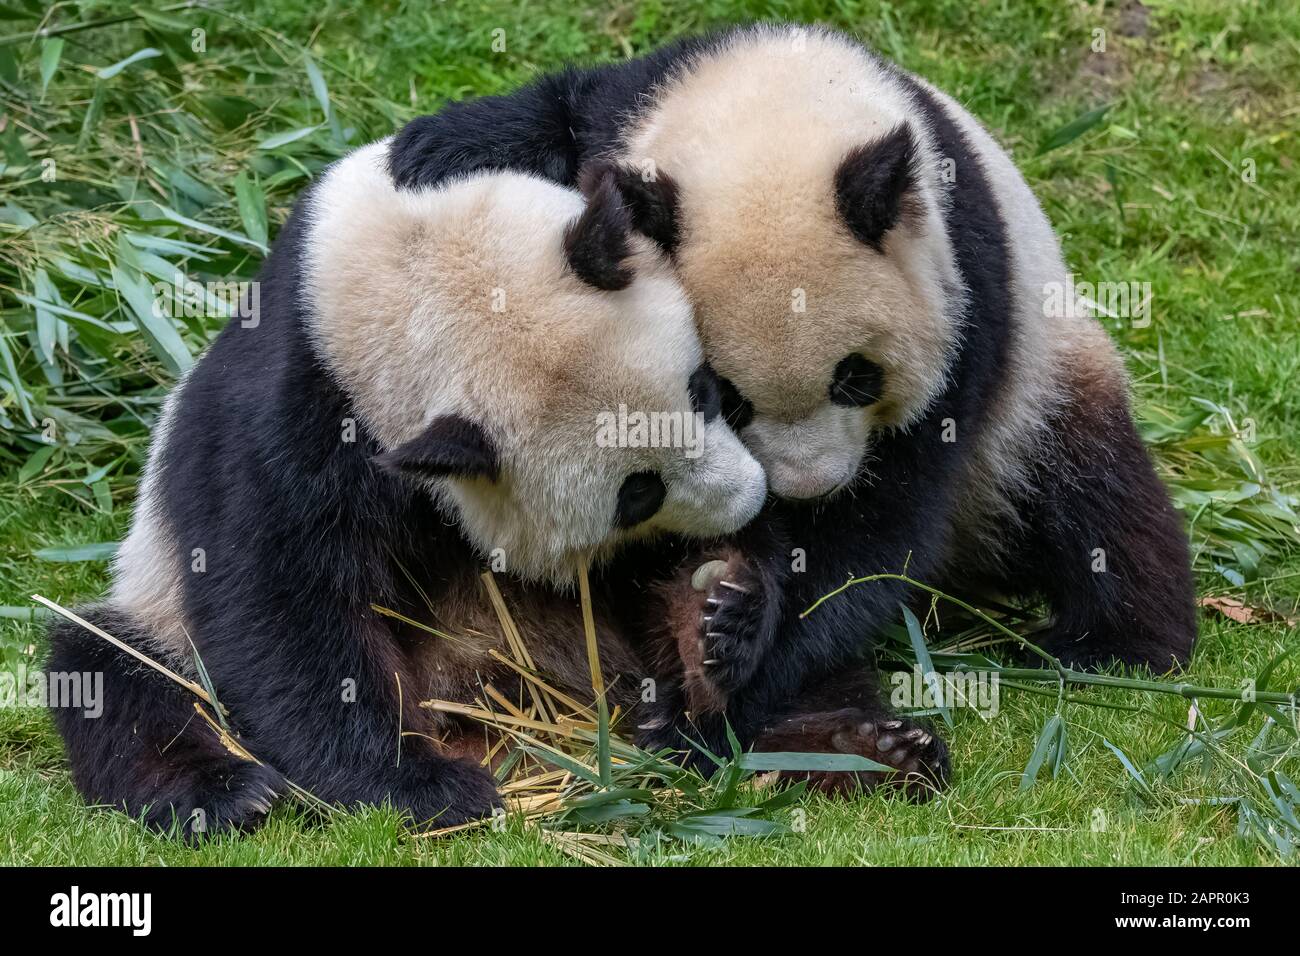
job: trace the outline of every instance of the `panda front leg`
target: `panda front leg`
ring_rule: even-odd
[[[1155,472],[1123,397],[1110,398],[1094,393],[1071,398],[1055,421],[1039,469],[1039,487],[1024,509],[1028,527],[1022,546],[1008,558],[1007,575],[1014,594],[1028,582],[1046,599],[1052,614],[1052,628],[1040,646],[1072,667],[1094,668],[1116,663],[1164,672],[1187,663],[1197,636],[1194,586],[1187,538],[1182,519]]]
[[[418,826],[450,827],[487,816],[502,803],[490,772],[472,761],[462,759],[430,738],[428,721],[418,706],[417,681],[383,619],[330,603],[319,593],[317,606],[286,610],[285,629],[274,642],[264,641],[251,656],[247,638],[238,662],[217,651],[205,654],[206,665],[231,712],[247,727],[246,748],[325,803],[351,808],[389,804]],[[257,634],[253,621],[234,624],[243,634]]]

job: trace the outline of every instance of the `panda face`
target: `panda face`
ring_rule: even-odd
[[[573,191],[521,174],[484,173],[425,192],[398,192],[391,187],[381,142],[358,152],[331,169],[312,200],[313,222],[305,254],[317,349],[347,389],[369,431],[385,450],[376,463],[427,487],[479,551],[524,578],[570,582],[579,561],[604,558],[627,541],[666,531],[709,537],[735,531],[757,513],[767,493],[762,469],[720,415],[718,379],[705,365],[688,300],[662,254],[647,240],[632,234],[612,182],[592,186],[589,202]]]
[[[638,226],[669,250],[694,307],[707,358],[723,379],[726,415],[764,467],[773,493],[790,499],[815,499],[837,492],[861,473],[877,432],[912,425],[944,387],[958,341],[962,306],[953,254],[946,237],[927,132],[887,74],[860,49],[835,35],[804,28],[758,28],[734,35],[725,47],[705,52],[657,92],[651,109],[629,130],[615,165]]]

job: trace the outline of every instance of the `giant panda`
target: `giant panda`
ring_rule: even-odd
[[[707,359],[723,380],[727,416],[765,468],[775,500],[731,556],[731,589],[714,588],[702,601],[682,588],[681,626],[704,641],[707,658],[728,660],[725,680],[696,693],[748,740],[759,734],[776,702],[819,682],[891,619],[910,594],[901,582],[881,581],[849,590],[804,618],[800,612],[852,576],[901,571],[949,589],[980,585],[1046,600],[1054,619],[1043,647],[1074,667],[1100,667],[1112,662],[1163,670],[1186,662],[1197,637],[1186,534],[1134,428],[1122,361],[1098,322],[1045,307],[1071,284],[1053,229],[1011,159],[955,100],[840,34],[819,28],[760,24],[684,41],[627,64],[558,72],[511,96],[480,100],[411,124],[395,141],[388,161],[400,183],[411,189],[476,166],[527,169],[567,182],[602,168],[613,172],[640,229],[669,253],[694,305]],[[807,568],[772,579],[773,556],[798,548]],[[724,723],[695,720],[694,729],[717,742]]]
[[[51,671],[105,673],[105,711],[97,720],[56,709],[77,786],[90,802],[116,805],[162,829],[178,822],[187,835],[256,826],[290,781],[333,805],[389,802],[416,821],[452,825],[483,815],[499,802],[479,730],[417,704],[432,697],[471,702],[488,682],[513,699],[520,679],[488,654],[508,647],[478,578],[489,562],[536,666],[555,686],[579,696],[591,688],[579,605],[571,590],[579,561],[602,565],[621,546],[671,532],[701,537],[735,531],[757,513],[765,497],[764,473],[720,418],[687,301],[662,254],[631,230],[611,179],[591,186],[589,197],[529,175],[482,173],[420,193],[397,192],[386,172],[384,141],[356,151],[329,169],[287,222],[261,275],[261,310],[255,321],[231,323],[169,397],[152,446],[132,527],[115,560],[108,599],[81,612],[90,622],[196,682],[198,656],[253,763],[233,755],[195,713],[191,694],[72,622],[52,629]],[[620,406],[691,416],[704,424],[695,457],[680,447],[601,447],[597,415]],[[634,705],[650,654],[616,633],[608,588],[598,588],[596,621],[613,704]],[[384,606],[420,627],[375,612]]]

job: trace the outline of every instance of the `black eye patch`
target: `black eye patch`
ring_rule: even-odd
[[[875,403],[882,396],[884,372],[880,367],[860,354],[854,353],[841,360],[834,371],[829,393],[832,403],[847,407],[864,407]]]
[[[704,416],[705,422],[710,422],[721,413],[721,383],[719,378],[707,362],[692,374],[688,382],[688,389],[693,411]]]
[[[734,431],[739,431],[749,425],[754,416],[753,404],[745,399],[731,381],[724,378],[719,378],[721,412],[727,425]]]
[[[615,520],[615,526],[626,529],[633,527],[647,520],[659,511],[666,497],[666,487],[658,474],[650,471],[643,471],[632,474],[625,479],[618,493]]]

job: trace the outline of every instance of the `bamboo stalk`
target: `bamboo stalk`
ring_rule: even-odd
[[[199,685],[183,677],[95,625],[85,620],[73,612],[36,593],[32,598],[67,619],[72,621],[148,666],[171,679],[212,706],[217,706],[206,691]],[[222,713],[227,713],[223,707]]]
[[[594,714],[590,707],[582,704],[575,699],[553,687],[536,674],[529,671],[507,657],[495,648],[490,648],[488,652],[493,659],[508,666],[526,680],[536,684],[542,691],[572,710],[583,714],[594,719]]]
[[[850,579],[843,585],[818,599],[799,616],[802,620],[826,601],[857,585],[878,580],[897,580],[919,588],[939,598],[955,604],[1037,653],[1054,666],[1050,669],[996,667],[992,672],[1014,680],[1042,681],[1107,687],[1167,694],[1188,698],[1200,697],[1214,699],[1243,701],[1241,688],[1232,689],[1120,677],[1076,671],[1067,667],[1054,657],[972,605],[906,575],[883,573]],[[1297,708],[1296,694],[1260,691],[1255,694],[1255,701]],[[936,672],[970,671],[968,666],[955,664],[946,668],[935,665]]]
[[[497,616],[507,643],[519,664],[531,671],[536,669],[526,645],[516,626],[495,580],[493,573],[489,569],[480,576],[488,595],[490,602]],[[539,717],[544,719],[552,718],[556,715],[546,707],[546,697],[530,682],[527,687]]]

